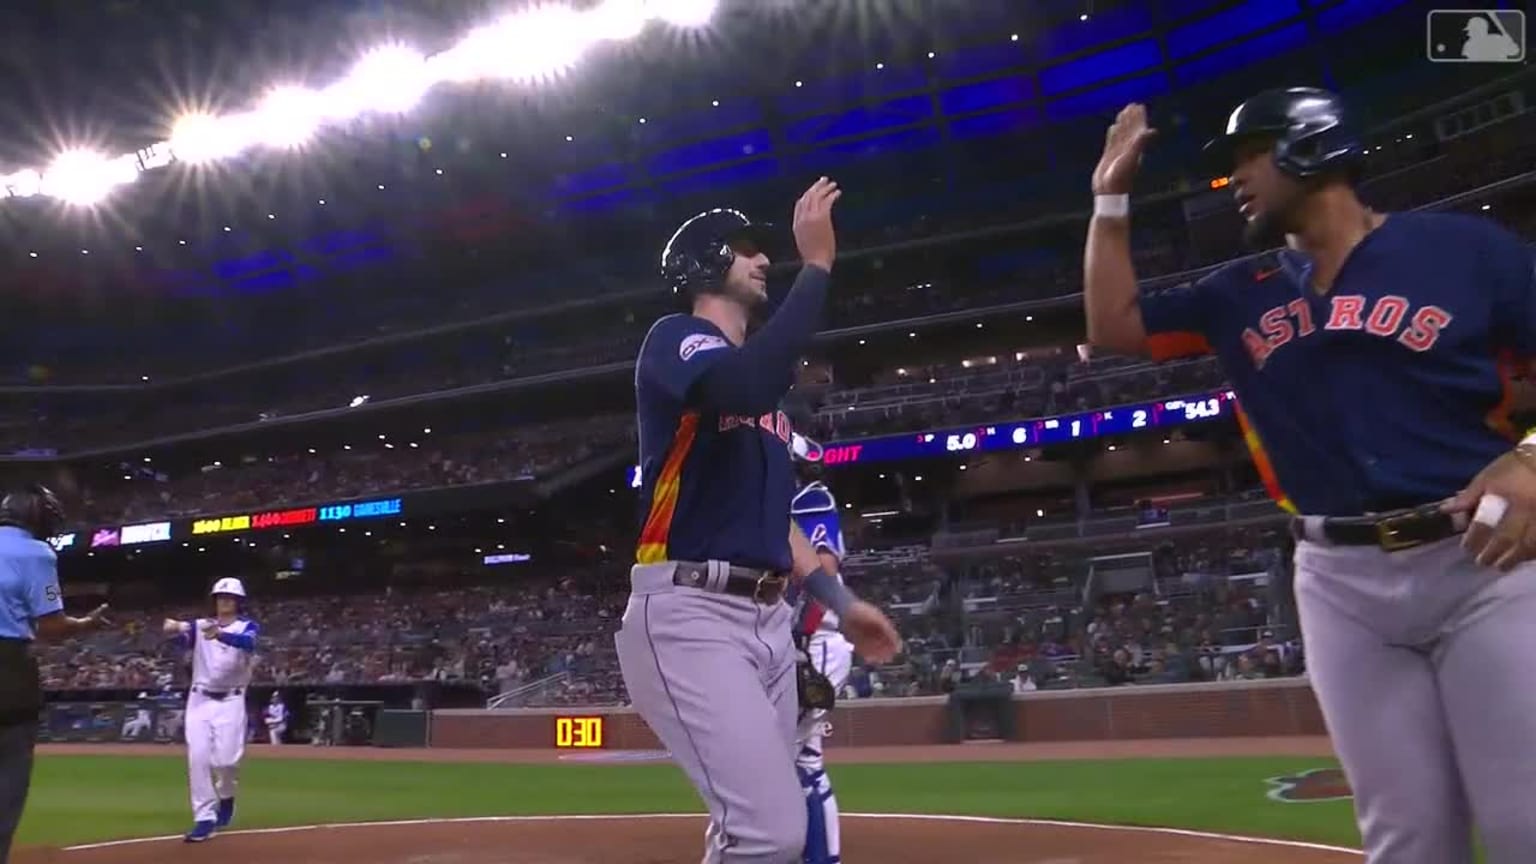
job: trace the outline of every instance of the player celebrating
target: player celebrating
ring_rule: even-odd
[[[838,864],[840,860],[840,830],[838,804],[824,765],[823,742],[828,730],[828,710],[801,705],[796,766],[806,798],[808,822],[803,864]],[[796,433],[792,439],[792,449],[804,484],[792,500],[791,515],[814,549],[822,568],[842,582],[841,561],[846,554],[836,501],[828,487],[819,480],[822,445]],[[795,637],[805,656],[804,660],[823,677],[832,694],[840,693],[851,672],[853,646],[838,629],[838,618],[819,602],[805,598],[795,625]]]
[[[662,253],[662,269],[676,292],[689,296],[692,315],[670,315],[655,322],[642,345],[635,372],[643,518],[628,605],[615,640],[624,681],[634,706],[692,781],[710,811],[705,864],[788,864],[799,859],[806,837],[806,805],[794,768],[798,704],[789,608],[783,601],[788,575],[835,612],[864,657],[879,661],[893,656],[900,642],[885,615],[851,595],[820,563],[789,515],[794,483],[789,454],[790,422],[778,406],[792,383],[793,367],[819,325],[835,252],[831,210],[841,192],[823,177],[796,204],[793,228],[804,266],[777,312],[747,339],[748,314],[767,300],[767,258],[760,249],[764,231],[735,210],[713,210],[695,217],[679,228]]]
[[[192,652],[192,684],[189,692],[184,726],[188,748],[189,780],[194,826],[183,838],[190,843],[206,841],[233,820],[239,768],[247,732],[247,716],[244,695],[253,673],[258,625],[240,612],[247,594],[240,579],[228,577],[217,580],[211,591],[215,609],[214,617],[185,621],[165,619],[162,630]]]
[[[1464,215],[1372,212],[1351,188],[1364,151],[1337,96],[1324,90],[1298,88],[1263,92],[1233,111],[1225,133],[1206,148],[1229,177],[1251,240],[1289,247],[1228,265],[1192,284],[1139,297],[1129,241],[1128,194],[1151,130],[1141,105],[1127,106],[1112,125],[1093,182],[1095,205],[1085,253],[1085,300],[1090,340],[1099,347],[1162,358],[1214,351],[1233,385],[1256,464],[1282,506],[1298,514],[1295,587],[1311,682],[1350,783],[1369,864],[1471,864],[1474,822],[1490,864],[1536,861],[1536,688],[1531,687],[1529,659],[1536,647],[1536,445],[1536,436],[1513,446],[1500,357],[1536,353],[1536,268],[1524,242],[1491,222]]]

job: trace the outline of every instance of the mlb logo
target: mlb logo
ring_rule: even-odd
[[[1521,63],[1526,58],[1526,18],[1524,10],[1441,10],[1429,11],[1426,21],[1427,58],[1432,62],[1459,63]]]

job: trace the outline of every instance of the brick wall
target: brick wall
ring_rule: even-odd
[[[1301,678],[1207,684],[1164,685],[1034,693],[1013,699],[1019,741],[1042,741],[1307,735],[1326,734],[1311,687]],[[923,697],[911,699],[853,700],[840,704],[833,716],[833,747],[943,744],[949,721],[944,697]],[[584,713],[573,710],[522,709],[501,711],[447,710],[432,712],[431,746],[457,748],[550,748],[554,742],[556,717]],[[628,709],[602,709],[586,712],[606,717],[606,746],[613,749],[645,750],[662,748],[637,714]]]

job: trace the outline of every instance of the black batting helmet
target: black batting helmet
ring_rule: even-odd
[[[6,494],[0,501],[0,524],[18,527],[31,533],[35,539],[44,540],[58,533],[64,522],[64,509],[57,495],[47,487],[40,484],[31,484],[24,489]]]
[[[693,295],[720,290],[737,254],[753,255],[765,250],[770,237],[768,224],[754,223],[743,213],[735,209],[717,208],[696,215],[686,221],[676,230],[663,249],[660,262],[662,273],[676,294]]]
[[[1281,170],[1297,178],[1308,178],[1326,171],[1344,170],[1352,174],[1358,169],[1365,150],[1340,97],[1329,91],[1316,88],[1294,87],[1265,91],[1244,102],[1231,113],[1224,134],[1206,144],[1204,150],[1213,170],[1225,175],[1233,171],[1236,148],[1244,141],[1254,139],[1273,139],[1275,162]]]

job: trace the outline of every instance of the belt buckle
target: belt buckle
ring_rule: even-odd
[[[785,581],[784,577],[770,571],[765,571],[756,581],[753,593],[753,600],[763,605],[768,605],[782,598]],[[776,595],[770,600],[768,594],[771,590]]]
[[[1390,552],[1401,551],[1422,545],[1422,541],[1417,539],[1404,539],[1399,536],[1400,530],[1398,526],[1402,524],[1418,518],[1418,514],[1412,512],[1384,518],[1377,522],[1375,526],[1379,546],[1385,551]]]

